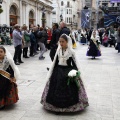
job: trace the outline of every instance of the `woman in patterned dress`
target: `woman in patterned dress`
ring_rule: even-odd
[[[8,59],[6,55],[5,57],[6,51],[6,49],[4,47],[0,46],[0,109],[3,109],[5,106],[16,103],[17,102],[19,98],[18,97],[18,93],[16,81],[15,72],[15,67],[13,63],[13,60]]]
[[[80,75],[78,78],[80,87],[78,90],[78,88],[74,82],[73,82],[69,85],[67,85],[68,77],[68,73],[72,70],[74,69],[78,71],[79,69],[79,67],[74,50],[72,48],[72,41],[70,37],[65,34],[62,34],[59,40],[59,46],[56,53],[53,63],[50,70],[49,71],[47,78],[48,81],[42,95],[41,102],[45,109],[56,112],[75,112],[83,110],[88,106],[88,100],[86,92]]]

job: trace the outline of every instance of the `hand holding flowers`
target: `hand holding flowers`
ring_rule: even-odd
[[[80,86],[79,79],[80,76],[80,72],[76,70],[72,69],[74,70],[71,70],[68,74],[68,80],[67,85],[70,85],[70,82],[75,82],[77,87],[78,87],[79,90]]]

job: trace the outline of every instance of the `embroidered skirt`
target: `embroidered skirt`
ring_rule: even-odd
[[[75,83],[70,84],[70,86],[67,85],[67,81],[68,77],[67,78],[69,71],[70,71],[74,68],[70,67],[64,66],[58,66],[55,68],[54,69],[50,79],[47,83],[45,88],[41,99],[41,103],[43,104],[44,108],[51,111],[62,112],[74,112],[83,110],[84,108],[88,106],[88,101],[87,96],[85,91],[84,86],[81,79],[80,80],[80,87],[79,91]]]
[[[16,83],[11,83],[9,80],[2,76],[0,76],[0,106],[14,104],[15,103],[19,100],[18,95],[18,91]]]

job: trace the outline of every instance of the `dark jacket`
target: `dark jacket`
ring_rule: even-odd
[[[37,44],[38,42],[38,38],[39,40],[38,35],[39,30],[38,30],[34,32],[34,35],[36,39]]]
[[[59,37],[60,36],[63,34],[69,35],[70,33],[70,29],[66,27],[65,27],[61,29]]]
[[[41,30],[43,31],[39,31],[38,36],[38,44],[40,42],[45,43],[45,41],[46,41],[48,36],[46,32],[47,31]]]
[[[35,36],[32,31],[30,37],[31,44],[33,44],[37,41],[36,40]]]
[[[50,42],[51,47],[56,45],[57,44],[59,40],[60,30],[59,29],[55,29],[55,31],[54,29],[52,35],[51,44]]]

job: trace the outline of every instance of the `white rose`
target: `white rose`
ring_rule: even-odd
[[[77,72],[76,70],[71,70],[68,74],[69,77],[72,77],[76,76]]]

